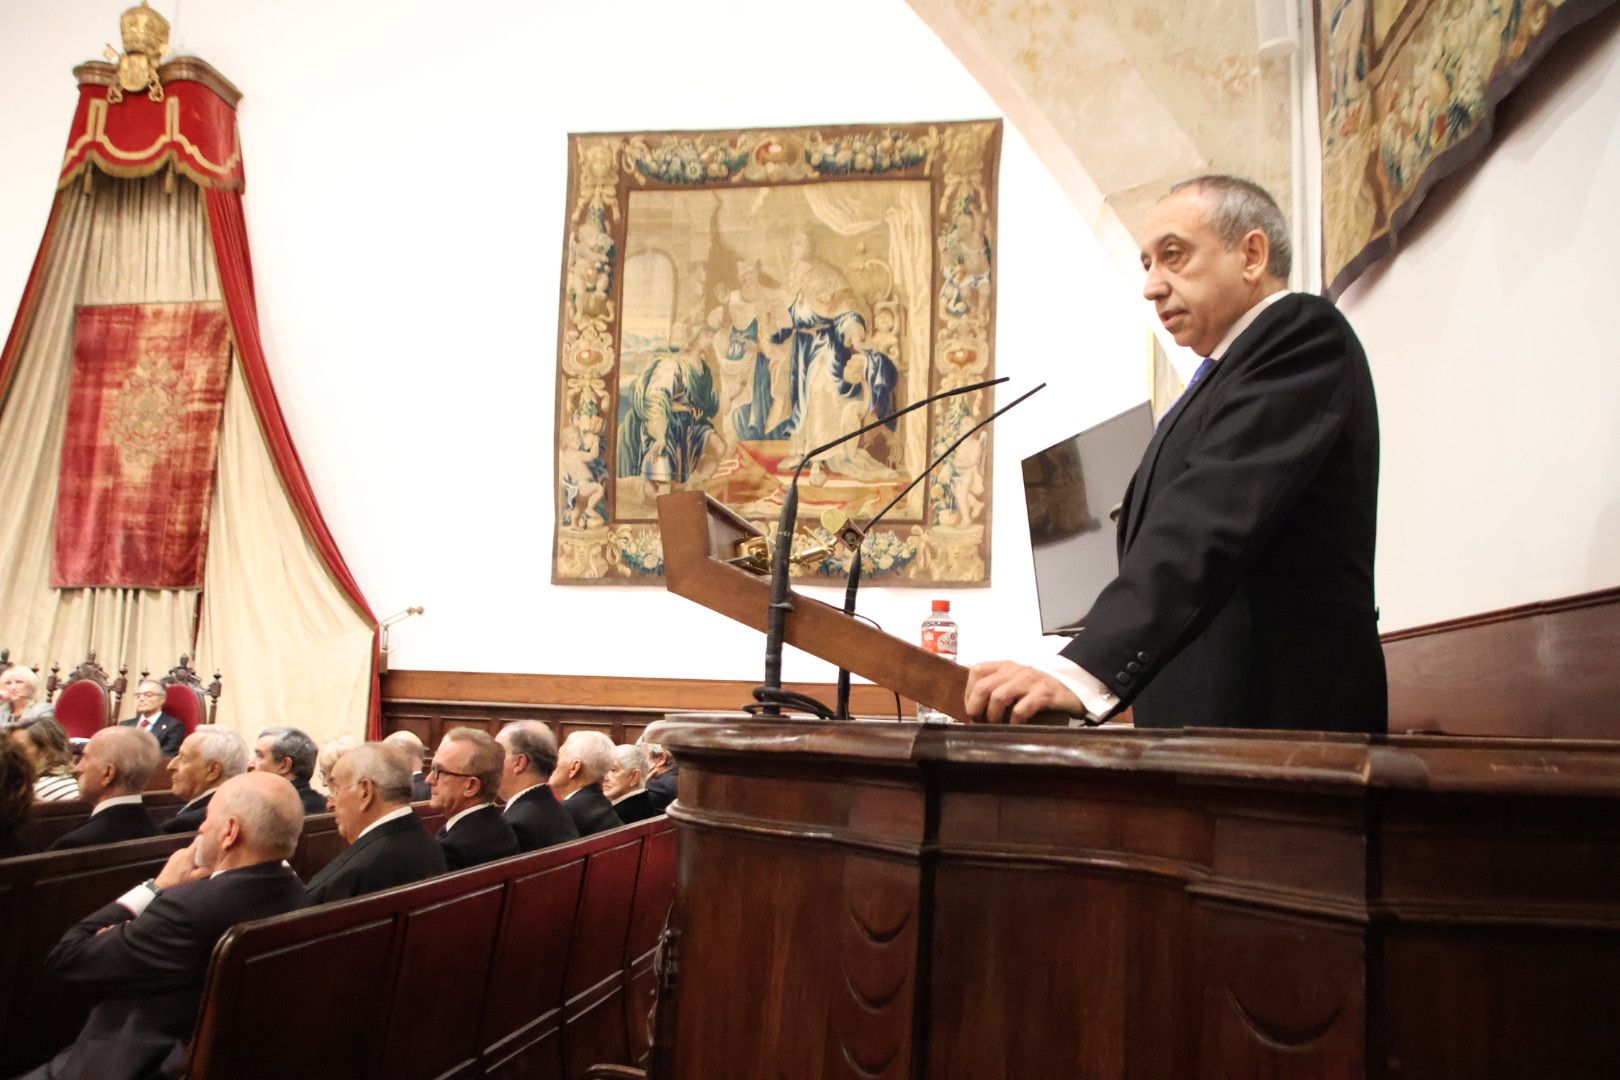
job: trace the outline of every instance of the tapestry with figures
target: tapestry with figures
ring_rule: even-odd
[[[570,136],[567,220],[559,329],[554,577],[556,583],[660,584],[664,572],[655,501],[664,492],[700,489],[770,532],[798,467],[802,531],[834,553],[795,566],[799,577],[842,579],[851,558],[827,531],[844,517],[864,520],[897,497],[929,462],[995,407],[989,390],[973,391],[883,423],[893,412],[939,391],[993,377],[996,194],[1001,122],[980,122]],[[888,513],[865,540],[863,574],[883,585],[986,584],[990,566],[991,448],[988,430],[972,437]],[[875,430],[803,463],[806,451],[874,422]]]
[[[1323,278],[1330,296],[1337,297],[1370,265],[1394,249],[1397,232],[1412,217],[1429,188],[1481,152],[1490,139],[1494,107],[1524,78],[1548,48],[1569,29],[1612,4],[1614,0],[1317,0],[1318,101],[1321,119],[1322,173]]]

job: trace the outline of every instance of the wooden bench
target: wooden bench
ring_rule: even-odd
[[[192,1080],[244,1080],[316,1073],[349,1078],[480,1077],[579,1077],[597,1061],[627,1061],[646,1035],[631,1036],[635,976],[662,926],[674,887],[673,826],[660,818],[381,893],[237,926],[222,939],[212,958],[192,1051]],[[311,1039],[265,1040],[264,1031],[330,1032],[311,1055]]]
[[[19,829],[18,838],[24,849],[33,852],[41,852],[55,840],[82,825],[90,818],[91,805],[79,799],[45,802],[36,802],[32,807],[29,818]],[[168,789],[147,792],[143,795],[143,804],[154,824],[159,827],[173,817],[185,803]]]
[[[196,834],[187,832],[139,840],[0,860],[0,1076],[10,1076],[39,1062],[75,1036],[86,1015],[70,1003],[52,1000],[43,984],[41,969],[45,956],[70,926],[160,871],[172,852],[189,844]],[[306,882],[344,847],[332,813],[308,816],[297,850],[288,862]],[[414,806],[431,833],[441,827],[445,815],[424,803]]]

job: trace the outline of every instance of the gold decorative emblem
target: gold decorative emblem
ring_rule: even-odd
[[[183,421],[185,389],[182,374],[171,369],[161,357],[143,352],[114,397],[109,426],[115,433],[120,456],[126,469],[133,473],[142,474],[150,471],[167,450],[173,434]]]
[[[159,62],[168,49],[170,25],[162,15],[149,7],[146,0],[141,4],[126,10],[119,19],[124,50],[121,54],[110,46],[105,51],[107,60],[117,60],[118,80],[108,88],[108,100],[115,104],[122,101],[124,93],[146,91],[153,102],[164,101],[164,92],[158,73]]]

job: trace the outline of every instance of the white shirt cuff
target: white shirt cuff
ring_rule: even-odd
[[[1066,685],[1079,699],[1091,717],[1100,720],[1118,708],[1120,703],[1118,696],[1109,691],[1101,681],[1081,667],[1060,654],[1054,654],[1033,662],[1031,666],[1054,676]]]
[[[134,887],[118,898],[116,902],[130,911],[135,916],[140,916],[155,898],[157,894],[144,882]]]

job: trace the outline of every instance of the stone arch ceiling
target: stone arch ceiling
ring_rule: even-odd
[[[1289,214],[1293,195],[1291,75],[1289,55],[1264,60],[1260,55],[1255,0],[912,0],[907,1],[992,95],[1091,221],[1102,242],[1134,284],[1140,274],[1133,237],[1154,200],[1173,182],[1202,171],[1232,172],[1253,177],[1273,192]]]

